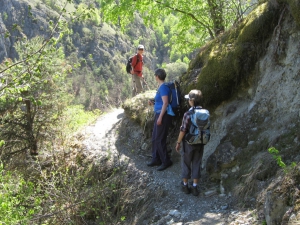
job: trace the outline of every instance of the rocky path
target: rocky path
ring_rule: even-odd
[[[150,147],[146,147],[146,151],[138,148],[142,141],[141,135],[142,131],[138,126],[133,124],[126,118],[122,109],[115,109],[110,112],[101,116],[93,126],[90,126],[85,129],[86,138],[83,143],[86,149],[89,153],[88,155],[95,160],[100,159],[108,155],[117,155],[122,160],[129,162],[128,172],[137,175],[139,184],[149,191],[155,193],[160,191],[160,197],[151,203],[152,212],[148,214],[151,218],[143,220],[142,224],[162,225],[166,224],[171,225],[190,225],[194,224],[209,225],[226,225],[224,224],[237,225],[256,224],[251,212],[234,209],[231,203],[232,201],[230,194],[219,194],[220,187],[218,183],[212,183],[203,178],[199,185],[200,195],[196,197],[191,194],[188,195],[181,192],[180,187],[180,157],[177,152],[173,153],[173,166],[164,171],[157,171],[156,168],[147,167],[146,164],[150,159]],[[146,200],[148,196],[144,196]]]

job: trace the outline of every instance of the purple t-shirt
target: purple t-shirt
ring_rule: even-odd
[[[160,112],[162,108],[163,105],[162,96],[168,96],[169,98],[169,92],[170,90],[168,86],[164,84],[162,84],[158,89],[156,93],[155,98],[154,111],[156,112]]]

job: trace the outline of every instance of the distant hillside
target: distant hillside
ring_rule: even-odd
[[[125,69],[125,65],[128,58],[136,52],[136,48],[139,43],[144,44],[146,48],[145,55],[145,64],[144,75],[150,88],[155,88],[155,81],[153,75],[153,70],[161,65],[170,63],[168,55],[168,48],[164,46],[165,42],[161,41],[154,31],[145,27],[137,14],[136,21],[123,34],[118,27],[109,25],[101,22],[100,14],[90,18],[71,21],[67,13],[64,18],[68,21],[68,30],[59,46],[64,48],[65,54],[73,68],[73,72],[70,76],[72,83],[69,91],[76,96],[74,104],[83,104],[86,109],[105,109],[111,105],[120,106],[125,99],[131,96],[131,75],[126,74]],[[30,39],[36,36],[42,36],[46,38],[49,36],[49,21],[57,22],[60,10],[54,1],[40,1],[12,0],[10,1],[2,0],[0,11],[0,63],[6,57],[14,59],[18,57],[14,48],[15,43],[25,37]],[[75,9],[74,5],[68,5],[67,10],[70,12]],[[82,6],[83,0],[81,5],[77,5],[78,9]]]

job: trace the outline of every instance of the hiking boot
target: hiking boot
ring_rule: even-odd
[[[162,171],[166,169],[172,165],[173,164],[171,161],[168,165],[162,164],[157,168],[157,171]]]
[[[155,161],[151,161],[150,163],[147,163],[147,166],[151,167],[158,166],[159,166],[163,163]]]
[[[197,187],[199,186],[192,186],[191,191],[194,196],[198,196],[199,194],[198,188]]]
[[[181,188],[182,192],[184,192],[186,194],[190,194],[191,191],[189,187],[188,188],[188,184],[186,185],[183,184],[183,182],[181,182]]]

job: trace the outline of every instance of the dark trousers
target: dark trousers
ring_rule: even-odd
[[[159,112],[155,114],[155,118],[152,136],[152,161],[155,162],[161,162],[165,165],[169,165],[171,162],[170,158],[167,151],[167,144],[166,144],[168,132],[170,126],[172,122],[172,116],[171,116],[166,113],[164,115],[162,119],[162,124],[158,126],[157,124],[157,120],[159,116]]]
[[[181,159],[182,175],[181,173],[182,178],[191,179],[189,178],[195,179],[199,179],[201,175],[201,170],[202,158],[204,150],[204,145],[199,144],[195,145],[189,145],[187,142],[183,141],[183,144],[181,154]]]

